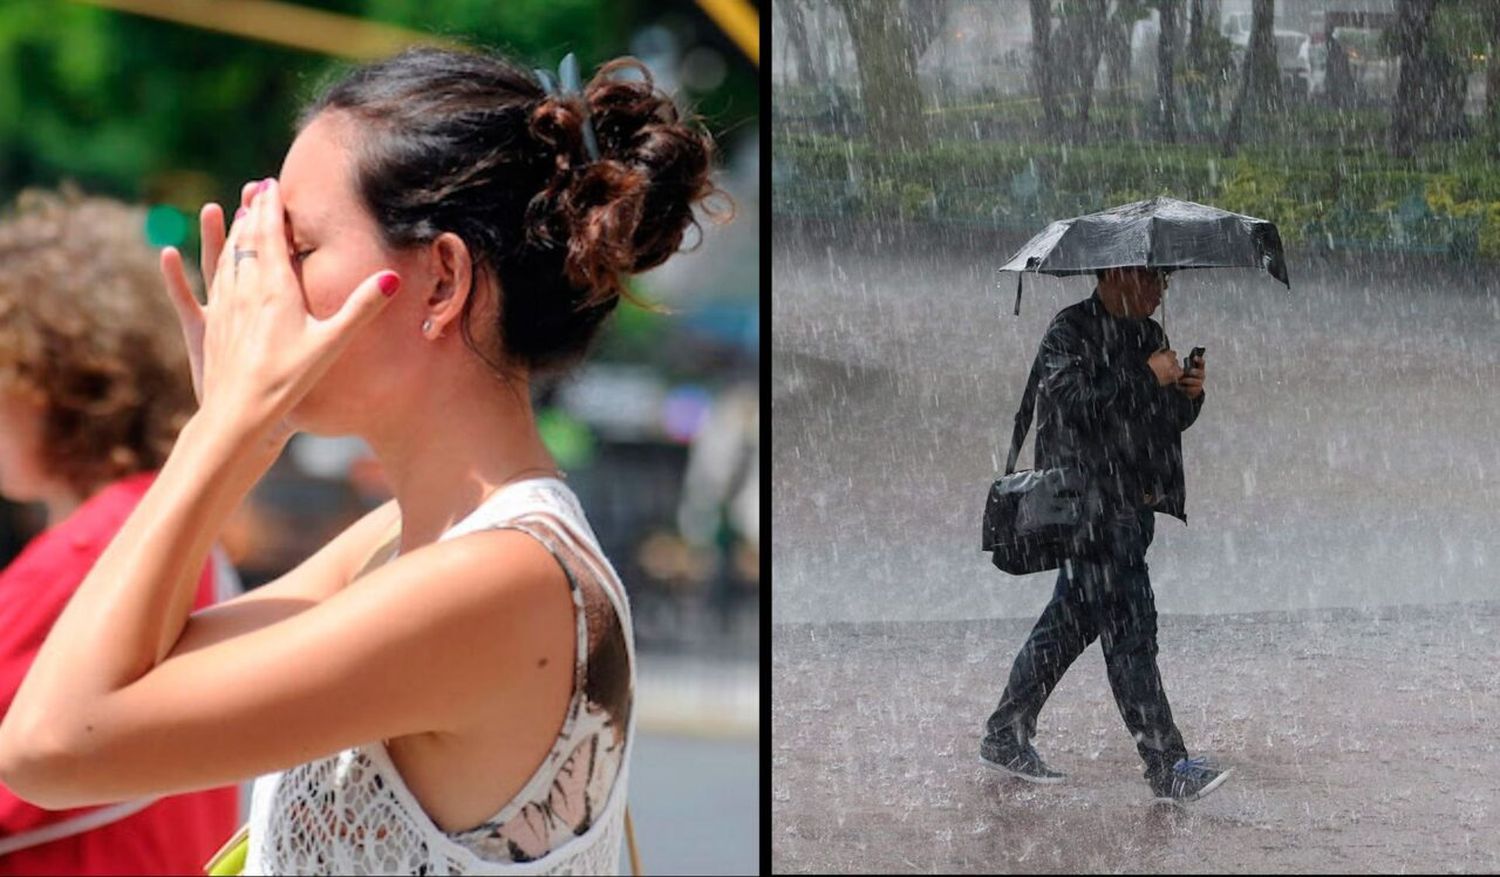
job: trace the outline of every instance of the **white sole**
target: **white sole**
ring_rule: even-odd
[[[979,759],[980,763],[990,768],[1013,777],[1035,784],[1060,784],[1066,778],[1065,776],[1044,778],[1035,777],[1015,771],[998,763],[990,761],[981,755]]]
[[[1234,768],[1230,767],[1225,769],[1212,781],[1191,798],[1177,798],[1158,796],[1154,797],[1154,802],[1169,803],[1179,805],[1202,799],[1219,787],[1233,773]]]

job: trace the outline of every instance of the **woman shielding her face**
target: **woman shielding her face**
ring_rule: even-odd
[[[530,401],[531,378],[578,362],[624,293],[624,277],[660,264],[678,250],[695,204],[716,191],[708,177],[713,144],[630,59],[611,62],[586,84],[553,82],[500,57],[420,48],[350,73],[309,107],[277,178],[249,185],[227,230],[218,206],[202,211],[206,303],[194,299],[176,250],[164,251],[161,265],[189,347],[200,404],[155,481],[56,623],[0,727],[0,781],[42,807],[71,807],[145,794],[165,794],[254,778],[249,869],[274,873],[314,870],[333,862],[364,871],[489,870],[555,855],[583,871],[614,868],[632,723],[634,665],[627,596],[539,435]],[[282,578],[222,605],[189,615],[189,585],[217,533],[297,430],[362,436],[374,450],[395,495]]]

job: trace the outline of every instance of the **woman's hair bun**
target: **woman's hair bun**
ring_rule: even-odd
[[[497,280],[499,363],[469,331],[474,308],[465,306],[462,335],[492,366],[519,365],[533,371],[563,368],[581,358],[624,293],[624,276],[657,266],[678,250],[698,203],[719,192],[710,177],[715,145],[699,120],[680,112],[639,60],[624,58],[605,64],[578,94],[548,94],[534,72],[506,58],[484,53],[417,48],[357,69],[325,90],[303,113],[301,125],[326,111],[342,114],[357,124],[356,187],[388,246],[398,249],[423,245],[450,231],[464,240],[481,275]],[[593,159],[583,133],[587,118],[600,154]]]
[[[680,249],[687,227],[697,225],[692,208],[719,191],[710,178],[715,145],[695,118],[685,118],[671,97],[658,90],[648,68],[635,58],[620,58],[605,64],[583,90],[589,118],[600,153],[596,161],[586,152],[581,101],[565,95],[544,97],[530,119],[533,136],[552,150],[555,173],[528,208],[528,230],[537,240],[566,245],[565,274],[573,285],[590,290],[582,306],[599,304],[620,294],[622,276],[654,268]]]

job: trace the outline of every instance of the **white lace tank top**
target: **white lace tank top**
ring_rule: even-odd
[[[615,874],[620,857],[629,761],[634,735],[635,657],[629,607],[622,584],[604,556],[573,492],[561,482],[547,477],[506,485],[439,538],[448,539],[489,528],[519,529],[542,541],[565,570],[574,601],[578,641],[574,691],[561,733],[550,753],[519,794],[482,825],[459,832],[445,832],[434,823],[405,784],[382,740],[363,745],[256,779],[252,790],[245,874],[402,874],[425,875],[494,874]]]

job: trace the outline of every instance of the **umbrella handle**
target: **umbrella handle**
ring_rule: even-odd
[[[1022,288],[1022,279],[1024,275],[1024,271],[1018,272],[1017,279],[1016,299],[1014,313],[1015,316],[1019,316]]]

